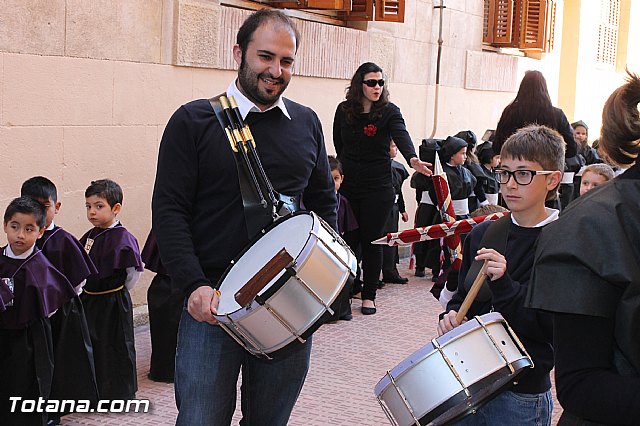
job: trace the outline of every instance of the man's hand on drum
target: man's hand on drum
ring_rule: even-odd
[[[421,161],[418,157],[414,157],[410,159],[410,166],[415,170],[420,173],[427,176],[431,176],[432,175],[432,171],[429,167],[433,166],[432,165],[431,163]]]
[[[207,285],[204,285],[197,288],[189,297],[187,306],[189,314],[198,322],[206,322],[212,325],[216,325],[217,321],[213,315],[217,313],[217,308],[220,301],[218,293],[211,287]]]
[[[447,332],[462,324],[456,320],[457,311],[452,310],[447,312],[439,322],[437,328],[438,336],[441,336]],[[463,323],[467,321],[465,317],[462,322]]]
[[[505,257],[494,249],[481,248],[477,251],[477,255],[474,259],[480,261],[488,260],[487,268],[485,273],[490,280],[490,281],[494,281],[503,277],[506,273],[507,267],[507,263]]]

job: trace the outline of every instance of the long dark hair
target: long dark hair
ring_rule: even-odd
[[[343,109],[346,115],[347,122],[353,124],[358,120],[363,111],[362,101],[364,97],[364,94],[362,86],[364,77],[367,73],[376,72],[384,73],[381,67],[371,62],[366,62],[359,66],[352,78],[346,94],[346,100],[343,105]],[[374,120],[380,117],[384,108],[389,102],[389,93],[386,85],[382,87],[382,93],[380,99],[372,104],[369,114],[369,119]]]
[[[618,164],[627,165],[635,163],[640,152],[640,115],[637,107],[640,102],[640,77],[628,71],[627,83],[615,90],[606,102],[603,111],[603,121],[600,140],[600,145],[611,159]]]
[[[546,124],[553,123],[555,118],[554,111],[550,96],[548,90],[546,81],[542,73],[536,70],[528,70],[525,74],[522,80],[516,97],[505,109],[500,120],[505,128],[520,128],[527,124],[542,123]]]
[[[556,119],[554,109],[547,88],[547,82],[540,71],[526,71],[519,88],[516,97],[504,110],[496,128],[495,139],[497,144],[496,149],[500,149],[505,140],[514,132],[520,128],[530,124],[543,124],[554,128]]]

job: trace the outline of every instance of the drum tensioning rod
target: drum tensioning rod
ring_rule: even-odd
[[[533,360],[526,350],[526,349],[518,337],[510,326],[506,320],[505,319],[505,324],[507,331],[512,338],[516,343],[522,354],[526,356],[530,361],[531,363],[531,368],[534,368],[535,364],[534,364]]]
[[[351,272],[351,267],[322,239],[315,231],[311,230],[308,234],[315,236],[327,249],[345,268]]]
[[[478,324],[482,327],[492,343],[495,348],[503,359],[506,365],[509,369],[511,374],[515,374],[515,370],[511,363],[508,360],[505,354],[499,346],[491,333],[488,329],[485,322],[478,316],[474,317]]]
[[[455,367],[449,358],[444,352],[438,341],[434,337],[431,342],[441,355],[447,364],[451,371],[462,387],[468,399],[471,395],[471,394],[457,371]]]
[[[267,359],[271,360],[272,358],[267,354],[258,346],[256,341],[249,336],[248,334],[244,333],[241,327],[235,325],[235,322],[230,318],[229,314],[225,314],[227,318],[230,322],[231,327],[239,333],[247,342],[240,341],[237,335],[229,328],[227,324],[218,322],[231,336],[238,343],[242,346],[246,348],[245,343],[249,344],[252,348],[255,355],[259,354]]]
[[[297,274],[293,269],[290,273],[293,278],[297,280],[308,293],[312,295],[312,297],[324,307],[325,311],[328,311],[333,316],[334,312],[318,294],[301,278]]]
[[[302,338],[290,324],[279,315],[277,311],[273,308],[266,302],[261,306],[264,306],[272,315],[277,320],[294,336],[295,336],[300,343],[304,343],[307,341]]]
[[[416,416],[411,406],[410,406],[406,397],[400,388],[395,381],[394,377],[393,377],[388,369],[386,374],[389,378],[394,388],[400,397],[403,403],[410,414],[414,420],[416,426],[421,426],[419,420]],[[380,404],[382,405],[381,399],[378,397]],[[382,409],[386,412],[384,405]],[[394,420],[392,423],[398,425]]]

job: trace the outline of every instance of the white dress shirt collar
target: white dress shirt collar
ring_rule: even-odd
[[[275,108],[280,108],[284,115],[291,120],[291,117],[281,95],[273,105],[263,112],[251,101],[243,94],[241,93],[236,84],[237,79],[232,81],[227,90],[227,96],[233,96],[238,106],[238,108],[244,121],[246,118],[249,112],[255,112],[260,113],[268,111]]]

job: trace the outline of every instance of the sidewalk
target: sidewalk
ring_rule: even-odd
[[[402,275],[410,277],[408,285],[388,284],[378,292],[377,304],[378,314],[364,317],[360,312],[360,301],[355,299],[352,307],[354,319],[349,322],[342,321],[322,326],[314,335],[311,367],[305,384],[290,420],[290,426],[337,426],[368,425],[373,426],[389,424],[373,393],[374,386],[388,370],[436,336],[437,317],[442,308],[429,292],[432,283],[429,278],[416,278],[403,265],[399,268]],[[173,393],[173,385],[153,382],[146,377],[149,368],[150,342],[148,325],[135,328],[139,388],[137,398],[151,400],[150,413],[126,414],[77,414],[63,418],[62,425],[173,425],[177,414]],[[554,425],[559,418],[562,409],[555,400]],[[232,424],[237,426],[240,417],[239,404]]]

